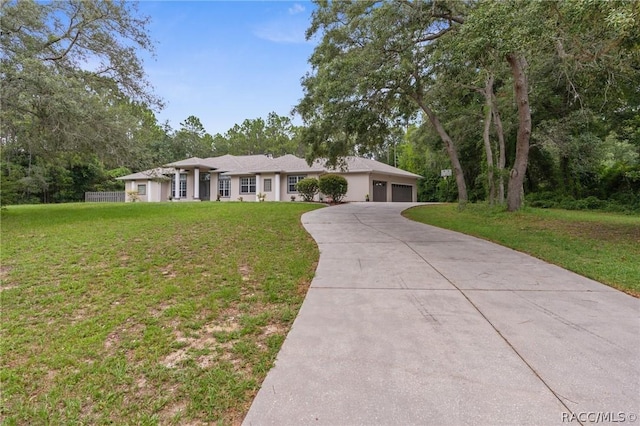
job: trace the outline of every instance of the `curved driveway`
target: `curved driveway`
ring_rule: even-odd
[[[640,424],[633,416],[640,413],[640,301],[606,286],[518,252],[475,238],[410,221],[399,214],[413,204],[397,203],[351,203],[306,213],[301,220],[320,247],[320,261],[308,294],[275,362],[245,419],[245,425],[499,425],[549,425],[599,423]]]

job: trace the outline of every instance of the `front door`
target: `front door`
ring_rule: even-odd
[[[204,201],[206,201],[210,200],[210,174],[208,173],[202,173],[204,174],[200,174],[199,191],[200,199]]]

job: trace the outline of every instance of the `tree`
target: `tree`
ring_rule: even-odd
[[[633,64],[638,64],[637,53],[640,11],[633,2],[593,2],[576,0],[568,2],[533,2],[517,1],[495,2],[480,2],[470,10],[459,33],[458,46],[464,56],[472,60],[488,56],[501,61],[506,60],[510,68],[515,102],[518,113],[518,123],[514,161],[511,169],[507,192],[507,205],[510,212],[519,209],[523,204],[523,187],[529,160],[530,140],[534,127],[531,104],[530,93],[543,92],[545,86],[557,87],[557,81],[563,81],[566,90],[565,103],[584,108],[587,94],[617,92],[615,79],[637,74]],[[530,85],[530,74],[535,76],[536,87]],[[610,103],[605,96],[604,103]]]
[[[213,153],[213,146],[214,140],[212,136],[207,133],[199,118],[191,115],[184,121],[180,123],[181,128],[173,134],[171,143],[172,145],[172,153],[173,161],[180,159],[194,157],[210,157]]]
[[[343,198],[346,194],[348,189],[348,183],[346,179],[342,176],[335,174],[325,174],[319,177],[318,184],[320,192],[331,198],[332,202],[337,203],[341,202]]]
[[[40,3],[31,0],[3,2],[0,24],[0,41],[2,48],[0,59],[0,118],[2,122],[1,138],[13,140],[34,155],[53,156],[64,152],[109,155],[115,151],[126,153],[132,142],[128,136],[137,122],[122,106],[131,100],[152,107],[160,107],[161,103],[153,94],[144,74],[142,63],[137,54],[137,49],[152,51],[152,45],[146,29],[148,18],[136,16],[135,3],[123,1],[94,1],[70,0]]]
[[[311,158],[326,157],[332,165],[339,158],[363,148],[381,146],[394,127],[400,122],[404,122],[419,109],[424,113],[442,139],[454,170],[460,201],[465,203],[468,199],[463,169],[459,160],[456,144],[440,121],[436,107],[429,95],[434,79],[433,54],[436,41],[463,23],[460,9],[467,7],[461,2],[411,2],[398,0],[393,2],[319,2],[307,34],[308,39],[319,33],[322,38],[310,59],[314,71],[303,78],[304,97],[296,107],[307,125],[302,138],[311,148]]]
[[[418,180],[418,201],[454,202],[457,198],[457,189],[455,183],[448,179],[441,178],[441,170],[450,168],[450,162],[446,153],[440,145],[439,137],[428,122],[420,126],[410,125],[402,142],[397,145],[398,160],[397,164],[399,168],[424,176]]]
[[[270,112],[266,121],[261,118],[244,120],[241,125],[236,124],[223,135],[217,133],[213,138],[213,144],[216,155],[230,154],[236,155],[270,154],[276,156],[287,154],[295,154],[302,155],[301,148],[298,135],[299,131],[297,127],[293,125],[289,117],[280,116],[274,112]]]

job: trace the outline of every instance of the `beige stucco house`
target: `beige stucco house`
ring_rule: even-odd
[[[261,197],[266,201],[284,201],[301,200],[296,188],[297,181],[307,177],[317,178],[326,173],[335,173],[344,176],[348,182],[348,191],[343,201],[365,201],[368,196],[371,201],[417,201],[417,180],[420,176],[374,160],[357,157],[346,157],[344,169],[331,169],[324,166],[322,161],[317,161],[309,166],[305,160],[293,155],[286,155],[275,158],[263,155],[234,156],[226,155],[218,157],[204,158],[191,158],[167,164],[165,166],[117,178],[125,182],[126,191],[136,193],[139,200],[148,202],[169,201],[231,200],[256,201]],[[322,201],[324,196],[320,193],[315,200]]]

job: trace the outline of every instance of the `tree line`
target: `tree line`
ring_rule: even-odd
[[[637,1],[592,2],[588,0],[477,2],[407,0],[316,2],[307,36],[319,40],[309,61],[313,69],[302,79],[304,95],[293,111],[303,117],[303,126],[294,126],[290,117],[271,113],[265,118],[246,119],[223,134],[210,135],[196,116],[187,117],[177,130],[157,121],[154,112],[162,108],[162,101],[155,96],[136,52],[154,49],[146,29],[150,19],[138,15],[135,2],[85,2],[77,0],[43,3],[26,0],[3,2],[1,21],[0,91],[2,203],[78,201],[85,190],[118,188],[114,177],[193,156],[293,153],[311,160],[321,157],[336,165],[346,155],[365,155],[422,175],[418,197],[424,201],[488,201],[517,211],[526,201],[536,206],[640,208],[640,8]],[[443,179],[440,170],[452,169],[452,178]]]
[[[290,118],[271,113],[266,120],[260,118],[244,120],[242,124],[235,125],[224,134],[210,135],[205,129],[198,117],[190,116],[181,123],[179,129],[172,129],[168,123],[158,124],[152,111],[142,108],[137,109],[142,113],[141,124],[136,127],[127,150],[116,155],[104,155],[94,152],[59,152],[52,156],[26,150],[17,141],[7,140],[1,147],[0,169],[2,176],[0,195],[4,204],[64,202],[75,202],[84,200],[84,193],[91,191],[124,191],[124,184],[115,178],[138,171],[145,170],[190,157],[199,157],[203,158],[228,154],[237,155],[264,154],[281,155],[288,153],[303,155],[303,150],[298,137],[299,127],[293,125]]]

